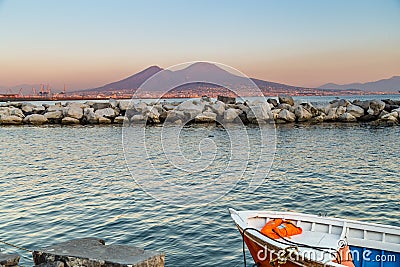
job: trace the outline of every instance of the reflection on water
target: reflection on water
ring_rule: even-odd
[[[354,125],[329,125],[323,126],[295,126],[279,125],[277,129],[277,149],[274,163],[268,178],[254,193],[247,192],[247,180],[242,180],[226,195],[206,206],[171,206],[155,200],[140,189],[130,175],[125,164],[121,140],[122,128],[109,126],[55,127],[0,127],[0,158],[0,238],[31,248],[36,248],[69,239],[90,236],[100,237],[111,243],[129,244],[167,252],[167,266],[242,266],[241,239],[229,217],[227,208],[246,209],[286,209],[316,214],[325,212],[332,216],[342,217],[400,226],[400,193],[399,178],[400,168],[398,159],[400,127],[384,128],[373,128]],[[218,147],[218,138],[224,135],[218,127],[204,129]],[[183,139],[189,143],[205,133],[198,127]],[[183,152],[189,157],[196,158],[198,150],[188,149]],[[248,128],[249,139],[257,135],[257,128]],[[137,155],[137,164],[142,164],[146,156]],[[170,175],[171,179],[182,179],[177,172]],[[22,259],[23,265],[33,265],[26,259]],[[14,250],[2,245],[0,247],[9,252]],[[223,165],[223,156],[217,159]]]

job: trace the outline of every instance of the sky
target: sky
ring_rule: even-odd
[[[189,61],[212,61],[228,65],[251,77],[298,86],[315,87],[330,82],[339,83],[364,82],[378,80],[400,74],[400,0],[337,0],[333,1],[297,0],[262,0],[258,1],[218,0],[155,0],[149,1],[127,0],[0,0],[0,86],[48,83],[59,89],[65,84],[71,89],[92,88],[127,77],[152,65],[157,65],[164,68]]]

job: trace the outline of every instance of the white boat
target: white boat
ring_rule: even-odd
[[[375,224],[357,221],[290,212],[260,211],[237,211],[233,209],[229,209],[231,216],[243,238],[243,247],[245,243],[254,260],[256,266],[264,267],[275,266],[282,266],[333,267],[353,266],[358,267],[400,267],[400,227]],[[269,220],[280,219],[289,221],[303,230],[301,234],[273,239],[261,233],[261,230]]]

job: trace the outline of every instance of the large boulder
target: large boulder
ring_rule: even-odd
[[[347,113],[348,113],[352,115],[357,118],[358,118],[364,115],[364,109],[362,107],[352,104],[351,104],[347,106]]]
[[[279,96],[278,99],[279,99],[279,103],[282,104],[288,104],[292,106],[294,105],[294,101],[292,97],[290,96]]]
[[[132,104],[130,100],[120,100],[118,104],[118,107],[121,111],[125,111],[131,108],[132,108],[133,105]]]
[[[242,110],[238,109],[230,108],[226,110],[225,110],[223,114],[223,121],[227,123],[231,123],[238,119],[240,114],[242,113]]]
[[[268,121],[273,119],[273,115],[272,115],[269,103],[265,102],[261,102],[257,103],[254,103],[248,107],[250,108],[247,113],[247,118],[249,122],[254,124],[261,123]]]
[[[150,106],[147,106],[142,112],[143,115],[146,119],[147,117],[147,122],[154,124],[157,124],[161,122],[160,119],[160,114],[157,108],[154,108]]]
[[[7,125],[14,125],[21,124],[23,120],[21,117],[13,115],[8,116],[6,115],[0,115],[0,124]]]
[[[180,104],[177,108],[178,111],[182,111],[191,119],[195,117],[199,114],[202,113],[205,107],[205,103],[202,101],[193,100],[189,100]]]
[[[285,109],[282,109],[278,115],[278,120],[282,120],[286,122],[294,122],[296,119],[296,115],[293,113]]]
[[[212,112],[208,112],[206,111],[200,114],[195,117],[195,122],[202,123],[206,123],[215,122],[218,115]]]
[[[354,100],[353,103],[353,104],[358,106],[364,109],[364,110],[368,110],[371,101],[367,100],[363,101],[358,100]]]
[[[318,115],[320,114],[319,110],[310,103],[302,103],[301,106],[313,116],[313,117]]]
[[[83,104],[79,103],[70,103],[65,107],[63,116],[67,117],[76,118],[74,119],[80,120],[83,116]]]
[[[173,110],[168,110],[167,112],[167,116],[165,120],[167,123],[171,123],[177,121],[177,120],[184,121],[185,119],[185,115],[183,111],[180,111],[175,109]]]
[[[295,114],[297,118],[298,121],[301,122],[307,121],[311,119],[312,118],[312,114],[304,108],[302,107],[304,106],[297,106],[295,109]]]
[[[35,125],[40,125],[48,122],[47,118],[43,115],[37,114],[33,114],[26,116],[23,121],[25,123]]]
[[[3,253],[0,252],[0,266],[5,267],[18,266],[20,258],[20,256],[19,255],[15,253],[11,254],[7,254]]]
[[[59,120],[63,118],[63,112],[60,110],[55,110],[57,111],[53,111],[45,113],[44,116],[49,120]]]
[[[225,104],[221,101],[216,101],[216,102],[206,106],[207,107],[208,107],[215,113],[219,116],[223,116],[225,109]]]
[[[278,102],[276,99],[269,98],[268,100],[267,98],[267,102],[273,105],[275,109],[277,107],[279,103]]]
[[[347,113],[344,113],[338,117],[338,120],[342,122],[356,122],[357,120],[358,119],[351,114],[346,112]]]
[[[112,122],[109,118],[103,117],[99,117],[98,122],[100,124],[111,124]]]
[[[80,121],[78,119],[70,117],[65,117],[61,120],[61,124],[65,125],[69,125],[80,124]]]
[[[60,104],[62,103],[56,103],[56,104],[48,106],[47,108],[47,112],[59,111],[63,111],[64,109],[64,107]]]
[[[133,108],[137,111],[141,112],[149,106],[147,104],[143,102],[141,102],[133,104]]]
[[[85,108],[84,111],[84,116],[83,121],[86,123],[93,124],[97,124],[99,120],[99,115],[95,114],[94,109],[95,108]]]
[[[114,118],[114,123],[119,124],[129,123],[129,119],[125,116],[118,116]]]
[[[92,102],[94,103],[90,103],[92,104],[91,107],[93,107],[95,111],[101,109],[103,109],[111,107],[110,103],[98,102]]]
[[[385,107],[385,103],[383,101],[379,100],[372,100],[370,103],[369,108],[367,112],[372,115],[378,115],[383,111]]]
[[[109,118],[113,118],[117,116],[119,114],[114,110],[116,109],[110,108],[106,108],[102,109],[99,109],[95,111],[95,116],[96,114],[99,118],[102,117]]]

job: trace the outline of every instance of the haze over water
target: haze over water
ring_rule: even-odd
[[[400,189],[398,178],[400,167],[398,159],[400,127],[379,128],[354,124],[327,124],[320,125],[279,125],[276,130],[277,136],[277,148],[272,168],[266,181],[254,192],[248,192],[245,179],[240,181],[235,188],[216,201],[204,206],[193,205],[178,207],[162,203],[143,192],[136,184],[126,167],[121,140],[122,128],[115,126],[89,126],[67,127],[54,126],[32,127],[0,127],[0,178],[0,239],[32,248],[38,248],[70,239],[91,236],[105,239],[107,243],[129,244],[166,252],[166,266],[242,266],[241,238],[229,216],[226,208],[288,210],[315,214],[324,213],[332,216],[400,226]],[[198,144],[206,136],[214,140],[217,146],[226,133],[221,126],[194,126],[184,127],[181,142],[182,147]],[[257,127],[246,127],[250,141],[259,137]],[[149,127],[145,129],[156,136],[162,127]],[[170,179],[179,179],[180,172],[171,169]],[[196,157],[197,150],[184,150],[188,157]],[[146,159],[144,155],[137,155],[137,165],[143,164]],[[26,266],[32,265],[31,260],[23,258],[21,263]],[[13,249],[0,245],[7,253]]]

